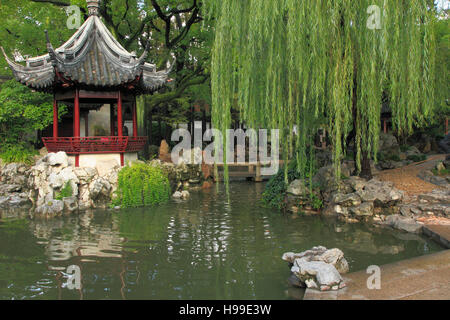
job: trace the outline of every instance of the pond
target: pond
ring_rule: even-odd
[[[290,272],[286,262],[281,260],[281,255],[288,251],[299,252],[320,245],[343,250],[352,271],[362,270],[373,264],[379,265],[443,250],[440,246],[423,237],[363,224],[346,224],[332,219],[286,214],[262,207],[260,200],[264,185],[247,182],[231,183],[228,198],[223,186],[206,190],[192,191],[189,201],[173,200],[160,207],[123,210],[96,210],[49,220],[32,220],[25,218],[4,217],[0,219],[0,299],[291,299],[302,298],[303,290],[290,288],[286,281]],[[66,268],[71,265],[80,266],[82,289],[68,290]]]

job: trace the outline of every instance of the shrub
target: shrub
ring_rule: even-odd
[[[437,176],[441,176],[446,177],[444,176],[450,175],[450,169],[447,169],[439,170],[435,168],[436,169],[432,169],[433,174]]]
[[[419,162],[423,161],[427,159],[427,156],[422,154],[420,155],[411,155],[407,157],[407,160],[410,160],[414,162]]]
[[[31,164],[34,155],[38,154],[36,150],[35,150],[30,146],[23,144],[13,144],[7,143],[1,146],[0,154],[0,158],[3,162],[8,163],[17,162]]]
[[[14,80],[10,80],[2,84],[0,92],[0,139],[2,152],[9,152],[5,146],[18,145],[24,146],[28,143],[33,142],[33,133],[37,130],[42,130],[52,123],[53,119],[53,112],[52,99],[51,95],[35,92]],[[67,107],[62,104],[59,109],[59,117],[67,112]]]
[[[270,179],[266,186],[262,196],[262,201],[265,206],[271,207],[279,209],[283,209],[285,205],[284,202],[288,186],[285,181],[285,175],[284,170],[280,170],[275,176]],[[288,169],[288,182],[290,183],[297,179],[305,178],[306,184],[310,176],[309,172],[303,175],[298,171],[296,161],[290,161]],[[306,166],[309,169],[309,160]],[[315,204],[316,206],[320,205],[317,201]],[[313,171],[313,176],[315,173]]]
[[[125,167],[119,172],[118,179],[118,187],[116,195],[117,196],[114,200],[114,205],[119,205],[122,207],[134,207],[147,206],[161,203],[167,201],[170,195],[170,185],[167,175],[159,168],[143,163],[134,163],[130,166]]]
[[[70,181],[71,180],[67,181],[63,188],[62,187],[61,191],[56,194],[55,199],[58,200],[62,200],[63,198],[70,197],[73,195],[73,189]]]
[[[400,151],[403,152],[408,152],[406,151],[410,150],[411,147],[409,145],[403,144],[401,145],[400,146]]]
[[[377,154],[377,159],[379,162],[382,161],[388,161],[388,160],[392,161],[396,161],[397,162],[401,161],[399,154],[395,153],[391,153],[379,152]]]
[[[323,208],[323,204],[324,206],[322,199],[321,199],[316,195],[313,193],[312,192],[311,202],[312,208],[316,210]]]
[[[156,159],[159,157],[159,147],[155,145],[150,145],[148,148],[149,156],[149,160]]]

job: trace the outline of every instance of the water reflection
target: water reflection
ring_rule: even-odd
[[[439,250],[438,246],[418,236],[404,235],[389,230],[361,225],[349,225],[333,220],[324,220],[317,217],[302,217],[287,215],[261,207],[259,199],[264,185],[248,183],[231,184],[229,199],[222,188],[218,190],[214,188],[193,193],[189,201],[173,201],[160,207],[117,211],[95,211],[49,220],[0,218],[0,298],[5,299],[255,299],[272,299],[299,298],[303,292],[288,287],[286,281],[290,271],[280,258],[283,252],[305,250],[315,245],[341,248],[349,261],[351,270],[356,271],[373,264],[382,264]],[[82,289],[69,291],[66,284],[68,276],[65,271],[69,265],[79,265],[82,276]]]

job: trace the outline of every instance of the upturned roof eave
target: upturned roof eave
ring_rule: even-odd
[[[82,63],[86,60],[94,45],[101,51],[102,57],[117,75],[106,83],[99,82],[95,85],[68,77],[73,83],[102,90],[128,84],[135,81],[138,76],[140,80],[137,85],[136,91],[142,93],[151,93],[161,88],[166,82],[170,70],[156,71],[156,66],[145,62],[148,46],[143,55],[139,58],[125,50],[97,16],[90,16],[68,41],[55,50],[48,41],[49,53],[39,56],[27,59],[27,66],[20,65],[8,58],[4,52],[6,60],[17,80],[36,90],[43,91],[51,91],[59,85],[59,80],[55,73],[59,72],[63,77],[67,70],[74,70],[79,67],[85,78],[91,78],[97,76],[93,74],[86,75],[87,71],[83,69]]]

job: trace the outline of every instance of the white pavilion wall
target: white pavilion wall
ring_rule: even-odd
[[[94,110],[89,112],[88,117],[88,132],[89,136],[95,136],[95,131],[96,127],[100,129],[106,133],[101,135],[110,136],[110,108],[109,104],[104,104],[100,109],[96,111]],[[85,135],[85,122],[84,118],[80,118],[80,134],[83,138]],[[126,126],[128,130],[128,135],[131,136],[133,128],[132,121],[128,120],[124,122],[124,126]]]

